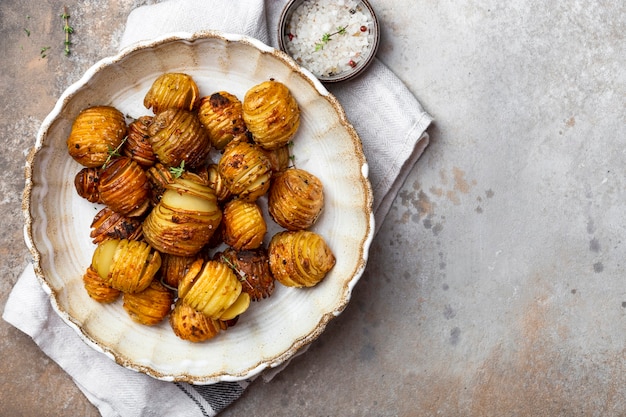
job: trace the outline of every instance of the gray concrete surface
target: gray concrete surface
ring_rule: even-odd
[[[371,260],[348,308],[309,349],[271,382],[256,381],[222,416],[617,416],[626,414],[626,216],[626,108],[626,7],[622,1],[599,0],[556,2],[530,0],[409,2],[398,0],[371,0],[384,28],[379,58],[396,72],[437,121],[430,130],[432,142],[408,178],[372,247]],[[3,0],[0,4],[2,111],[0,134],[2,138],[0,197],[1,263],[0,308],[29,258],[22,236],[21,196],[24,160],[39,125],[63,90],[99,59],[115,52],[128,12],[145,1],[113,1]],[[95,416],[99,414],[62,371],[19,331],[0,321],[0,416]],[[75,31],[71,57],[63,56],[62,5],[67,5]],[[43,58],[41,47],[51,46]]]

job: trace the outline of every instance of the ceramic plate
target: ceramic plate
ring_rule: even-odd
[[[354,286],[364,270],[373,233],[372,195],[368,178],[368,168],[359,139],[340,105],[310,73],[300,68],[285,54],[250,38],[215,32],[174,34],[127,48],[119,54],[98,62],[76,83],[65,91],[39,131],[36,145],[28,160],[25,196],[26,239],[34,257],[36,271],[56,311],[90,345],[124,366],[162,380],[207,384],[219,381],[247,379],[267,368],[280,365],[321,334],[329,321],[345,310]],[[131,118],[153,114],[143,107],[143,97],[156,77],[165,72],[184,72],[192,75],[204,96],[225,89],[242,99],[247,90],[258,83],[272,78],[287,85],[301,106],[301,124],[292,149],[298,166],[318,176],[325,185],[325,210],[312,229],[324,237],[336,256],[336,265],[321,283],[310,289],[287,288],[278,284],[272,297],[255,303],[241,316],[238,324],[205,343],[193,343],[177,338],[166,320],[158,326],[150,327],[134,323],[122,308],[121,300],[108,306],[91,300],[83,286],[82,277],[90,263],[95,246],[89,237],[91,221],[101,207],[78,196],[73,183],[75,175],[81,168],[67,153],[66,142],[73,120],[82,109],[95,105],[113,105]],[[269,236],[278,229],[269,222]]]

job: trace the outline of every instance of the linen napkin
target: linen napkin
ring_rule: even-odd
[[[18,280],[10,295],[3,314],[5,320],[32,337],[41,349],[67,372],[85,395],[99,410],[104,417],[179,416],[191,417],[214,416],[238,398],[251,381],[225,382],[202,386],[160,381],[143,374],[121,367],[83,342],[79,337],[55,312],[31,265],[29,265]],[[426,130],[432,121],[431,117],[397,77],[381,61],[375,60],[365,73],[355,80],[328,87],[344,107],[349,119],[362,139],[364,151],[369,165],[369,175],[374,195],[375,228],[377,232],[408,173],[427,146],[429,139]],[[128,17],[126,29],[120,41],[120,48],[170,32],[192,32],[209,29],[248,35],[276,47],[277,43],[276,31],[278,19],[286,0],[171,0],[134,9]],[[285,366],[266,371],[262,376],[267,381]]]

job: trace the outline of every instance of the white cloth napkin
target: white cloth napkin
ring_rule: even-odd
[[[191,417],[214,416],[240,396],[251,381],[226,382],[202,386],[161,381],[122,367],[84,343],[79,337],[54,311],[30,264],[19,279],[10,295],[3,314],[5,320],[32,337],[42,350],[68,372],[78,387],[105,417],[179,416]],[[328,87],[338,99],[361,138],[370,169],[369,174],[374,194],[374,212],[377,231],[387,214],[393,200],[410,170],[428,144],[427,126],[433,121],[415,98],[392,72],[378,60],[364,74],[354,81]],[[120,42],[120,48],[170,32],[192,32],[209,29],[249,35],[273,46],[277,46],[276,31],[278,18],[286,0],[171,0],[137,8],[129,15],[126,30]],[[270,370],[265,375],[269,380],[278,370]]]

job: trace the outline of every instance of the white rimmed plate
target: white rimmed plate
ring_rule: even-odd
[[[34,257],[35,270],[59,315],[90,345],[124,366],[162,380],[204,384],[250,378],[267,368],[280,365],[321,334],[329,321],[345,309],[354,286],[364,270],[374,229],[371,188],[368,179],[368,168],[359,139],[340,105],[309,72],[300,68],[286,54],[245,36],[210,31],[193,34],[178,33],[134,45],[93,65],[81,79],[66,90],[41,126],[34,149],[28,157],[24,204],[26,241]],[[192,75],[204,96],[225,89],[241,98],[251,86],[272,78],[287,84],[301,107],[301,124],[292,151],[298,167],[308,170],[319,177],[325,185],[325,210],[312,229],[324,237],[338,259],[335,267],[319,285],[309,289],[286,288],[280,285],[269,299],[254,303],[240,318],[238,324],[205,343],[193,343],[176,338],[167,320],[151,328],[134,323],[118,302],[106,306],[91,300],[83,287],[82,277],[90,263],[95,246],[89,237],[91,221],[101,206],[89,203],[77,195],[73,181],[81,167],[67,155],[66,142],[73,120],[82,109],[95,105],[112,105],[133,118],[152,113],[143,107],[143,97],[156,77],[165,72],[184,72]],[[272,225],[268,235],[279,229]]]

